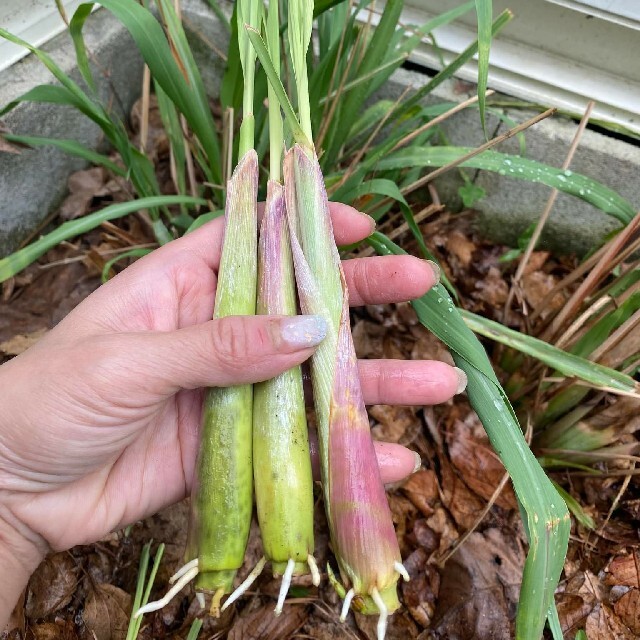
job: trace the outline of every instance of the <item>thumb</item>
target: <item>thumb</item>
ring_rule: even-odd
[[[230,386],[267,380],[301,363],[310,357],[317,345],[324,339],[327,329],[326,321],[320,316],[303,315],[299,316],[232,316],[169,332],[153,332],[135,335],[136,340],[128,351],[133,368],[145,379],[147,389],[152,384],[154,392],[170,395],[181,389],[217,386]]]

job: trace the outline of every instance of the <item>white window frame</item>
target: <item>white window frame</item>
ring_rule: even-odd
[[[54,0],[0,0],[0,26],[34,46],[38,47],[65,30],[66,26],[59,13]],[[0,71],[7,68],[28,54],[28,50],[21,46],[0,38]],[[84,0],[61,0],[69,20],[77,8]]]
[[[527,101],[558,107],[573,113],[582,114],[590,98],[597,102],[591,119],[599,119],[621,125],[640,135],[640,66],[636,62],[640,56],[640,33],[631,25],[586,11],[585,3],[611,5],[617,0],[494,0],[494,17],[505,7],[513,8],[515,17],[492,43],[490,63],[489,87]],[[415,50],[412,60],[429,68],[441,68],[440,53],[447,63],[467,47],[477,36],[474,11],[470,11],[463,19],[436,29],[434,34],[439,50],[426,40]],[[459,5],[462,0],[407,0],[402,22],[421,25],[431,18]],[[530,14],[535,10],[538,19],[547,27],[542,35],[539,29],[527,32],[527,21],[522,18],[518,22],[518,14]],[[456,73],[460,78],[473,82],[477,77],[477,64],[473,60]],[[591,34],[597,33],[598,38],[568,34],[566,28],[568,22]],[[584,54],[597,41],[600,48],[593,50],[597,60]],[[580,11],[556,4],[581,3]]]

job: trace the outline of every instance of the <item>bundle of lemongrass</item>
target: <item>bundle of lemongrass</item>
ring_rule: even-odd
[[[363,613],[380,613],[378,636],[384,637],[387,615],[399,606],[395,585],[399,575],[409,578],[401,562],[399,549],[372,442],[358,376],[357,363],[351,338],[346,285],[334,238],[324,183],[312,142],[306,62],[312,27],[313,1],[289,2],[289,43],[297,87],[299,120],[295,115],[280,83],[279,72],[270,60],[280,60],[278,4],[271,2],[266,26],[268,49],[260,35],[262,0],[240,0],[237,6],[239,42],[244,79],[243,120],[240,134],[239,161],[227,188],[225,232],[214,317],[249,314],[257,313],[293,315],[296,311],[295,279],[302,312],[321,316],[327,321],[327,336],[312,358],[312,378],[317,416],[321,475],[331,536],[342,580],[338,582],[329,568],[330,578],[344,598],[342,620],[352,604]],[[187,561],[171,580],[175,583],[164,598],[139,610],[136,615],[161,608],[193,578],[202,604],[206,593],[212,596],[210,611],[217,616],[223,596],[231,592],[236,573],[242,564],[250,525],[254,476],[255,496],[265,556],[222,606],[223,610],[244,593],[268,561],[283,579],[275,613],[280,613],[292,576],[310,572],[315,585],[321,578],[313,556],[313,490],[301,371],[299,366],[263,384],[208,391],[203,412],[202,439],[193,494]],[[270,174],[265,211],[257,247],[257,201],[258,165],[253,143],[253,90],[256,50],[269,76]],[[286,111],[288,126],[296,142],[281,160],[285,141],[280,106]]]

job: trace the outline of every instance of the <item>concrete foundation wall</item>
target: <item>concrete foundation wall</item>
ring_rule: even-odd
[[[51,148],[25,151],[20,155],[0,153],[0,257],[14,250],[57,206],[65,194],[67,175],[83,166],[83,162]],[[85,29],[86,43],[103,72],[96,71],[102,96],[122,114],[127,114],[141,89],[142,62],[126,30],[106,10],[99,10],[88,19]],[[513,244],[521,232],[539,216],[549,195],[550,188],[490,173],[467,170],[469,176],[487,191],[487,196],[477,203],[479,225],[486,234],[498,241]],[[585,174],[616,190],[640,210],[640,148],[595,132],[586,131],[571,169]],[[603,238],[618,223],[581,200],[560,194],[543,238],[545,245],[554,250],[586,252]],[[86,117],[68,108],[44,104],[22,104],[3,118],[4,127],[15,133],[76,139],[94,149],[103,146],[102,133]],[[224,64],[212,47],[226,52],[228,34],[202,0],[183,1],[183,18],[208,89],[213,96],[217,92]],[[557,166],[562,164],[576,129],[575,123],[558,118],[538,124],[526,133],[527,156]],[[0,105],[5,105],[34,86],[52,81],[51,75],[33,56],[29,56],[0,74]],[[454,145],[475,146],[484,143],[477,109],[469,109],[454,116],[444,125],[448,138]],[[73,48],[69,37],[65,32],[44,47],[62,68],[78,79]],[[386,86],[379,96],[396,98],[408,84],[417,88],[428,79],[423,75],[401,69]],[[462,100],[476,88],[453,81],[439,88],[427,101]],[[443,200],[456,207],[458,181],[456,171],[436,182]],[[489,116],[488,131],[493,134],[506,130],[506,126],[494,116]],[[504,142],[498,150],[518,152],[517,140]],[[507,114],[516,121],[523,121],[532,115],[513,110]]]

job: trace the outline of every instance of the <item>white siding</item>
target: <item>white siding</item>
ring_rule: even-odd
[[[640,133],[640,50],[640,30],[577,11],[554,3],[578,0],[494,0],[494,16],[506,8],[512,9],[515,16],[494,42],[491,53],[490,86],[513,96],[574,111],[581,112],[590,98],[598,102],[593,116],[618,123]],[[435,38],[447,61],[464,49],[476,36],[475,14],[472,10],[461,20],[436,30]],[[406,21],[416,24],[425,22],[429,18],[461,4],[460,0],[407,0]],[[415,60],[431,67],[439,68],[438,55],[431,45],[425,43],[416,51]],[[469,64],[459,73],[464,79],[473,80],[476,72],[475,64]],[[579,0],[584,9],[586,3],[607,5],[611,9],[616,0]],[[621,5],[639,13],[640,1],[619,0]],[[623,16],[628,21],[633,17]]]
[[[39,46],[65,29],[65,25],[59,14],[54,0],[0,0],[0,26],[35,46]],[[0,38],[0,70],[8,67],[28,53],[24,48]],[[62,4],[65,8],[69,20],[73,13],[82,0],[63,0]]]

